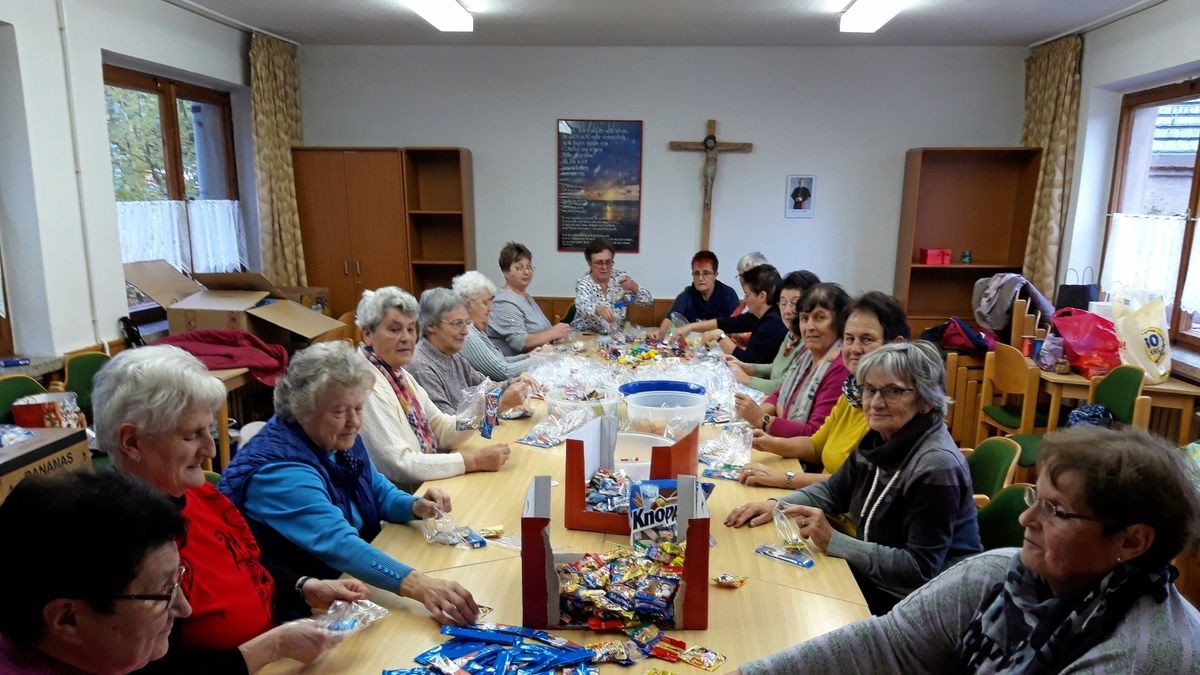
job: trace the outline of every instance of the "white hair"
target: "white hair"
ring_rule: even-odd
[[[312,413],[318,406],[330,385],[336,385],[349,389],[368,391],[374,385],[374,369],[357,351],[342,341],[315,344],[295,354],[290,363],[286,375],[276,383],[274,391],[275,413],[287,422],[296,422]]]
[[[458,307],[467,308],[467,301],[449,289],[435,286],[422,292],[420,300],[420,318],[422,334],[427,336],[429,327],[438,323],[446,313]]]
[[[452,278],[452,291],[469,302],[480,298],[488,294],[495,295],[497,289],[495,285],[488,277],[476,270],[471,270]]]
[[[741,257],[736,265],[736,269],[739,274],[743,273],[752,268],[764,264],[768,264],[768,260],[764,254],[758,251],[754,251],[746,254]]]
[[[910,342],[887,344],[863,356],[857,367],[855,376],[860,385],[865,382],[868,374],[874,369],[911,382],[919,399],[944,416],[951,400],[944,390],[945,372],[943,358],[937,348],[928,341],[917,340]]]
[[[175,427],[187,409],[197,405],[207,407],[215,414],[226,397],[224,385],[193,355],[175,346],[159,345],[126,350],[119,353],[95,375],[93,391],[94,424],[100,448],[106,452],[119,470],[124,460],[118,446],[118,430],[122,424],[132,424],[140,434],[162,433]]]
[[[355,319],[357,326],[365,332],[374,331],[384,319],[388,309],[395,308],[402,314],[414,319],[418,318],[419,306],[416,299],[409,293],[395,286],[384,286],[373,291],[369,290],[363,291],[362,298],[357,306]]]

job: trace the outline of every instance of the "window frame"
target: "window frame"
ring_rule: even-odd
[[[1113,214],[1118,212],[1124,185],[1125,172],[1127,167],[1134,113],[1140,108],[1163,105],[1200,97],[1200,77],[1130,93],[1122,97],[1109,201],[1105,219],[1106,223],[1101,252],[1101,270],[1104,266],[1110,230],[1113,222]],[[1193,238],[1196,231],[1196,221],[1200,210],[1200,147],[1198,147],[1193,168],[1193,175],[1184,228],[1183,243],[1175,294],[1171,301],[1172,310],[1169,319],[1169,340],[1200,349],[1200,337],[1179,328],[1183,312],[1179,300],[1186,282]]]

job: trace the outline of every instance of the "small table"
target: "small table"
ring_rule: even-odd
[[[216,416],[216,422],[218,437],[218,457],[222,470],[228,466],[231,458],[231,449],[229,437],[229,416],[228,395],[244,386],[252,381],[248,368],[235,368],[220,370],[210,370],[210,373],[224,384],[227,394],[226,398],[222,402]],[[211,461],[209,461],[206,470],[212,470]]]
[[[1181,415],[1178,442],[1181,446],[1191,441],[1191,423],[1195,408],[1195,398],[1200,395],[1200,387],[1170,377],[1167,381],[1157,384],[1148,384],[1143,387],[1143,394],[1151,396],[1153,407],[1181,410]],[[1089,380],[1078,374],[1060,374],[1038,370],[1046,391],[1050,396],[1050,408],[1048,412],[1047,431],[1052,431],[1057,428],[1062,398],[1086,399],[1089,391]]]

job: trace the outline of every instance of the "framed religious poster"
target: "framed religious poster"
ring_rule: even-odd
[[[786,190],[785,218],[812,218],[814,213],[815,176],[792,175],[787,177]]]
[[[608,238],[618,252],[638,252],[640,243],[640,221],[643,121],[598,120],[571,120],[559,119],[558,124],[558,251],[582,251],[593,238],[601,236]]]

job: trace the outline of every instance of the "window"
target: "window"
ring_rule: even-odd
[[[231,107],[227,93],[107,65],[104,71],[110,154],[123,262],[163,259],[185,273],[238,271],[245,268],[246,252],[244,229],[241,219],[233,154]],[[145,304],[149,300],[130,287],[127,298],[131,307]]]
[[[1200,79],[1125,95],[1122,105],[1101,281],[1102,288],[1111,293],[1124,287],[1140,289],[1163,296],[1173,339],[1200,346],[1200,242],[1195,242],[1198,190],[1197,150],[1200,145]]]

